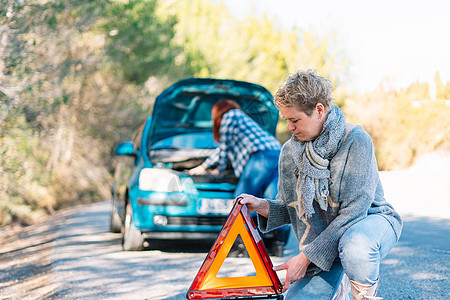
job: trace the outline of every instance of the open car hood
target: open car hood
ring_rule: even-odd
[[[182,134],[191,133],[211,133],[213,125],[211,118],[211,110],[215,103],[220,100],[226,98],[236,101],[241,107],[243,111],[258,123],[266,130],[275,136],[278,119],[278,111],[273,103],[271,93],[262,86],[248,82],[223,79],[195,78],[190,78],[178,82],[168,88],[164,91],[156,98],[152,115],[152,119],[147,140],[149,147],[161,140],[170,137]]]

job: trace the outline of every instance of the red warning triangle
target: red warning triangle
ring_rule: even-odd
[[[250,299],[254,296],[259,299],[266,298],[275,298],[282,299],[283,295],[281,294],[282,286],[276,273],[273,269],[272,263],[262,240],[246,206],[242,204],[237,199],[218,237],[214,243],[208,255],[205,259],[198,273],[185,297],[190,300],[199,299],[216,299],[234,297],[233,299]],[[216,277],[235,240],[240,235],[251,260],[256,271],[256,275],[244,277]]]

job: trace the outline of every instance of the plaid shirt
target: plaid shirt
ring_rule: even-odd
[[[225,171],[228,161],[230,160],[236,176],[240,177],[248,160],[252,154],[258,151],[262,151],[281,150],[281,143],[273,136],[263,129],[252,119],[239,109],[233,109],[223,115],[219,131],[220,137],[220,141],[219,150],[205,160],[204,164],[209,168],[217,165],[218,170],[221,172]]]

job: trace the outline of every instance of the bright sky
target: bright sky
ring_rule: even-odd
[[[406,87],[417,80],[432,82],[438,70],[444,83],[450,80],[450,0],[379,0],[375,1],[349,0],[223,0],[229,5],[232,12],[239,16],[246,14],[251,10],[273,17],[284,27],[289,28],[295,26],[301,29],[313,28],[319,33],[334,30],[338,32],[352,62],[352,67],[351,71],[353,79],[352,85],[354,90],[362,92],[374,90],[384,78],[389,77],[391,86],[397,88]]]

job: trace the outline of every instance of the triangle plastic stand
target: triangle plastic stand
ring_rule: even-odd
[[[282,286],[276,273],[273,269],[272,263],[262,240],[247,208],[246,205],[241,204],[238,197],[223,227],[186,295],[186,298],[190,300],[201,299],[283,299],[282,291]],[[240,235],[251,260],[256,271],[256,276],[238,277],[216,277],[219,271],[236,239]]]

